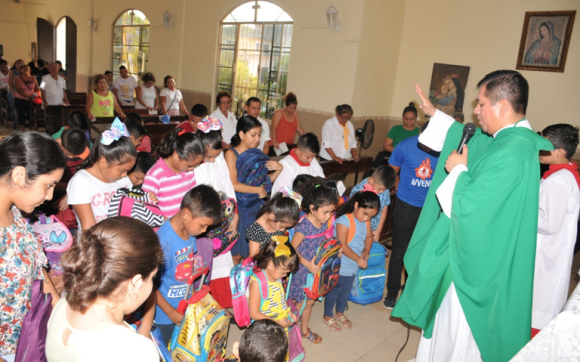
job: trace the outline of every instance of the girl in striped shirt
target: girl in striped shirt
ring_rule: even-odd
[[[189,133],[178,127],[166,136],[159,147],[158,152],[160,158],[155,164],[147,173],[142,188],[145,191],[154,193],[157,197],[159,206],[162,214],[166,217],[171,217],[178,212],[184,195],[196,185],[194,168],[201,164],[205,156],[205,149],[199,137],[193,133]]]

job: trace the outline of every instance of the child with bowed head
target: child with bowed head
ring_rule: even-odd
[[[292,239],[292,245],[297,251],[300,263],[298,270],[293,276],[289,292],[289,298],[298,303],[297,307],[300,311],[302,303],[307,303],[302,313],[300,322],[301,332],[304,337],[316,344],[321,343],[322,339],[318,334],[312,332],[308,327],[310,317],[315,300],[306,298],[304,287],[309,273],[318,273],[321,268],[313,263],[318,249],[332,234],[328,236],[328,222],[332,215],[338,202],[338,195],[335,190],[319,184],[313,185],[304,193],[301,205],[302,209],[306,214],[294,229],[294,235]]]
[[[29,213],[44,202],[52,199],[54,188],[61,178],[66,164],[65,157],[59,145],[46,134],[37,132],[15,133],[0,142],[0,192],[2,201],[0,205],[0,239],[2,240],[0,250],[0,308],[2,315],[0,322],[0,360],[13,361],[24,317],[31,307],[32,282],[36,279],[46,280],[43,286],[45,293],[53,292],[53,303],[59,300],[48,275],[43,269],[47,262],[42,246],[31,227],[23,217],[20,210]]]
[[[151,294],[153,286],[153,278],[163,257],[163,253],[158,238],[150,227],[138,220],[126,217],[112,217],[100,222],[84,232],[73,246],[62,255],[62,261],[64,272],[65,296],[57,304],[50,317],[46,345],[46,353],[49,362],[96,361],[140,361],[159,362],[159,355],[153,341],[139,334],[122,320],[124,316],[136,310]]]
[[[215,228],[211,232],[212,236],[208,235],[198,240],[198,247],[203,247],[205,243],[210,243],[214,256],[212,264],[210,288],[212,296],[223,308],[232,308],[232,299],[229,278],[233,263],[231,245],[238,240],[238,226],[239,216],[237,208],[236,196],[222,149],[222,122],[216,118],[203,118],[196,124],[197,134],[205,149],[205,156],[204,161],[196,170],[196,183],[212,186],[217,191],[222,193],[222,211],[224,218],[223,225],[218,229],[227,230],[219,235]],[[217,237],[223,243],[218,249],[213,245]],[[202,105],[196,105],[192,110],[192,115],[195,115],[196,107]],[[227,317],[232,317],[231,313],[226,309]]]
[[[283,158],[279,163],[284,166],[282,171],[274,183],[272,189],[272,194],[277,192],[285,185],[288,189],[292,189],[293,183],[296,177],[302,174],[307,174],[316,177],[325,177],[322,168],[316,159],[316,157],[320,151],[320,144],[317,136],[312,133],[306,133],[299,137],[297,146],[291,150],[289,155]]]
[[[394,169],[390,166],[386,165],[387,166],[381,166],[375,169],[370,177],[367,178],[352,188],[351,196],[360,191],[373,191],[379,196],[380,202],[379,212],[371,219],[371,226],[373,233],[373,241],[380,241],[380,234],[388,215],[388,207],[391,203],[390,198],[390,189],[394,187],[397,177]]]
[[[264,205],[257,215],[256,222],[249,226],[246,232],[246,236],[249,242],[249,251],[250,257],[254,257],[271,241],[273,236],[283,236],[286,230],[295,225],[299,218],[300,209],[297,202],[293,199],[281,193],[277,193]]]
[[[183,300],[187,291],[187,279],[195,266],[193,254],[197,252],[196,236],[205,232],[209,226],[218,223],[221,219],[221,201],[219,195],[212,187],[205,185],[200,185],[187,192],[183,198],[179,211],[159,228],[157,232],[162,248],[164,256],[164,261],[160,268],[158,277],[160,285],[156,291],[157,303],[155,320],[165,341],[170,342],[174,327],[182,321],[183,317],[177,310],[179,301]]]
[[[335,287],[326,294],[324,302],[324,312],[323,321],[331,330],[339,332],[343,329],[352,329],[352,324],[344,314],[349,295],[359,268],[367,269],[367,261],[373,241],[373,236],[370,221],[378,212],[380,207],[380,200],[376,193],[369,191],[363,191],[355,194],[345,203],[337,209],[336,220],[336,235],[342,245],[342,258],[338,281]],[[353,234],[349,241],[349,234]],[[355,228],[354,233],[351,229]]]
[[[127,174],[134,166],[137,153],[134,145],[124,124],[116,118],[110,129],[103,132],[96,141],[90,152],[89,156],[82,162],[77,171],[70,181],[67,188],[68,203],[73,206],[79,227],[80,234],[107,217],[111,196],[120,188],[131,188],[132,184]]]
[[[288,351],[288,338],[283,328],[275,322],[267,319],[256,321],[248,327],[242,336],[240,342],[235,342],[232,347],[233,357],[218,361],[219,362],[284,362]]]
[[[286,302],[286,297],[282,281],[288,274],[296,271],[299,263],[297,258],[296,251],[286,237],[274,237],[271,241],[264,246],[257,255],[253,257],[256,267],[260,269],[253,272],[258,273],[263,272],[268,285],[268,299],[262,301],[260,285],[260,281],[256,275],[252,275],[249,284],[249,295],[248,300],[250,316],[253,321],[268,319],[272,320],[277,323],[288,331],[288,327],[296,322],[296,317]]]
[[[266,197],[270,191],[272,184],[284,168],[279,162],[268,160],[270,159],[255,147],[259,146],[262,125],[256,118],[246,115],[239,119],[236,125],[236,133],[231,139],[231,151],[224,154],[238,203],[239,217],[238,229],[240,236],[237,242],[232,249],[232,253],[235,265],[240,263],[242,259],[247,257],[249,253],[249,246],[247,242],[246,229],[256,220],[256,216],[264,203],[262,199]]]
[[[151,192],[157,196],[159,207],[163,216],[170,217],[176,214],[180,209],[181,201],[186,192],[192,189],[196,184],[194,169],[202,163],[205,155],[205,150],[199,137],[192,133],[188,133],[180,128],[176,128],[164,138],[158,150],[158,153],[160,157],[153,167],[147,172],[142,188],[144,191]]]

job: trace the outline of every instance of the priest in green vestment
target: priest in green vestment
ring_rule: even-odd
[[[417,85],[416,89],[423,103],[421,107],[427,115],[432,116],[430,125],[420,138],[420,142],[435,150],[441,150],[440,162],[435,172],[430,190],[404,260],[409,277],[392,315],[424,330],[417,354],[417,362],[430,361],[484,361],[497,362],[508,361],[530,340],[532,295],[537,227],[540,173],[539,168],[539,150],[553,150],[551,143],[534,132],[525,117],[528,98],[528,83],[519,72],[512,71],[497,71],[487,75],[478,84],[479,91],[475,113],[481,126],[460,155],[455,151],[462,136],[463,126],[436,109]]]

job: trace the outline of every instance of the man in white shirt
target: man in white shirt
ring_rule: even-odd
[[[259,98],[255,97],[249,97],[244,108],[247,114],[256,118],[262,124],[262,128],[260,142],[257,148],[263,151],[264,154],[268,155],[269,149],[269,142],[271,139],[270,135],[269,124],[264,120],[259,117],[261,110],[261,102]]]
[[[66,82],[63,77],[58,74],[59,70],[58,63],[52,62],[49,66],[49,74],[43,76],[40,86],[41,94],[43,101],[45,107],[49,105],[70,105],[66,94]],[[46,128],[48,133],[51,134],[60,129],[62,125],[62,117],[60,113],[47,120]]]
[[[123,64],[119,68],[120,77],[116,79],[113,83],[113,92],[117,99],[120,105],[127,104],[132,104],[133,100],[134,90],[137,85],[137,83],[134,77],[128,75],[128,70]]]
[[[312,133],[307,133],[299,137],[297,147],[292,149],[288,155],[279,161],[284,167],[282,171],[275,181],[272,188],[272,195],[279,191],[282,187],[286,186],[291,190],[295,178],[301,174],[307,174],[316,177],[325,177],[322,168],[316,159],[316,155],[320,152],[320,144],[316,135]]]

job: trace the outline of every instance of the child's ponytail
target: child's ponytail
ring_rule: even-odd
[[[369,191],[360,191],[351,196],[347,202],[342,205],[338,207],[336,214],[337,219],[343,215],[351,213],[354,211],[355,203],[358,203],[358,207],[361,207],[367,209],[374,209],[379,210],[380,206],[380,200],[377,194],[373,192]]]
[[[158,153],[160,157],[164,159],[172,156],[175,151],[181,160],[190,160],[196,158],[205,156],[205,149],[200,138],[196,134],[184,131],[181,127],[176,128],[165,137],[158,148]]]
[[[287,267],[290,273],[296,272],[299,266],[299,262],[296,251],[288,239],[288,236],[273,236],[271,241],[262,247],[260,251],[253,259],[257,267],[264,270],[268,267],[268,263],[272,261],[275,267]]]

